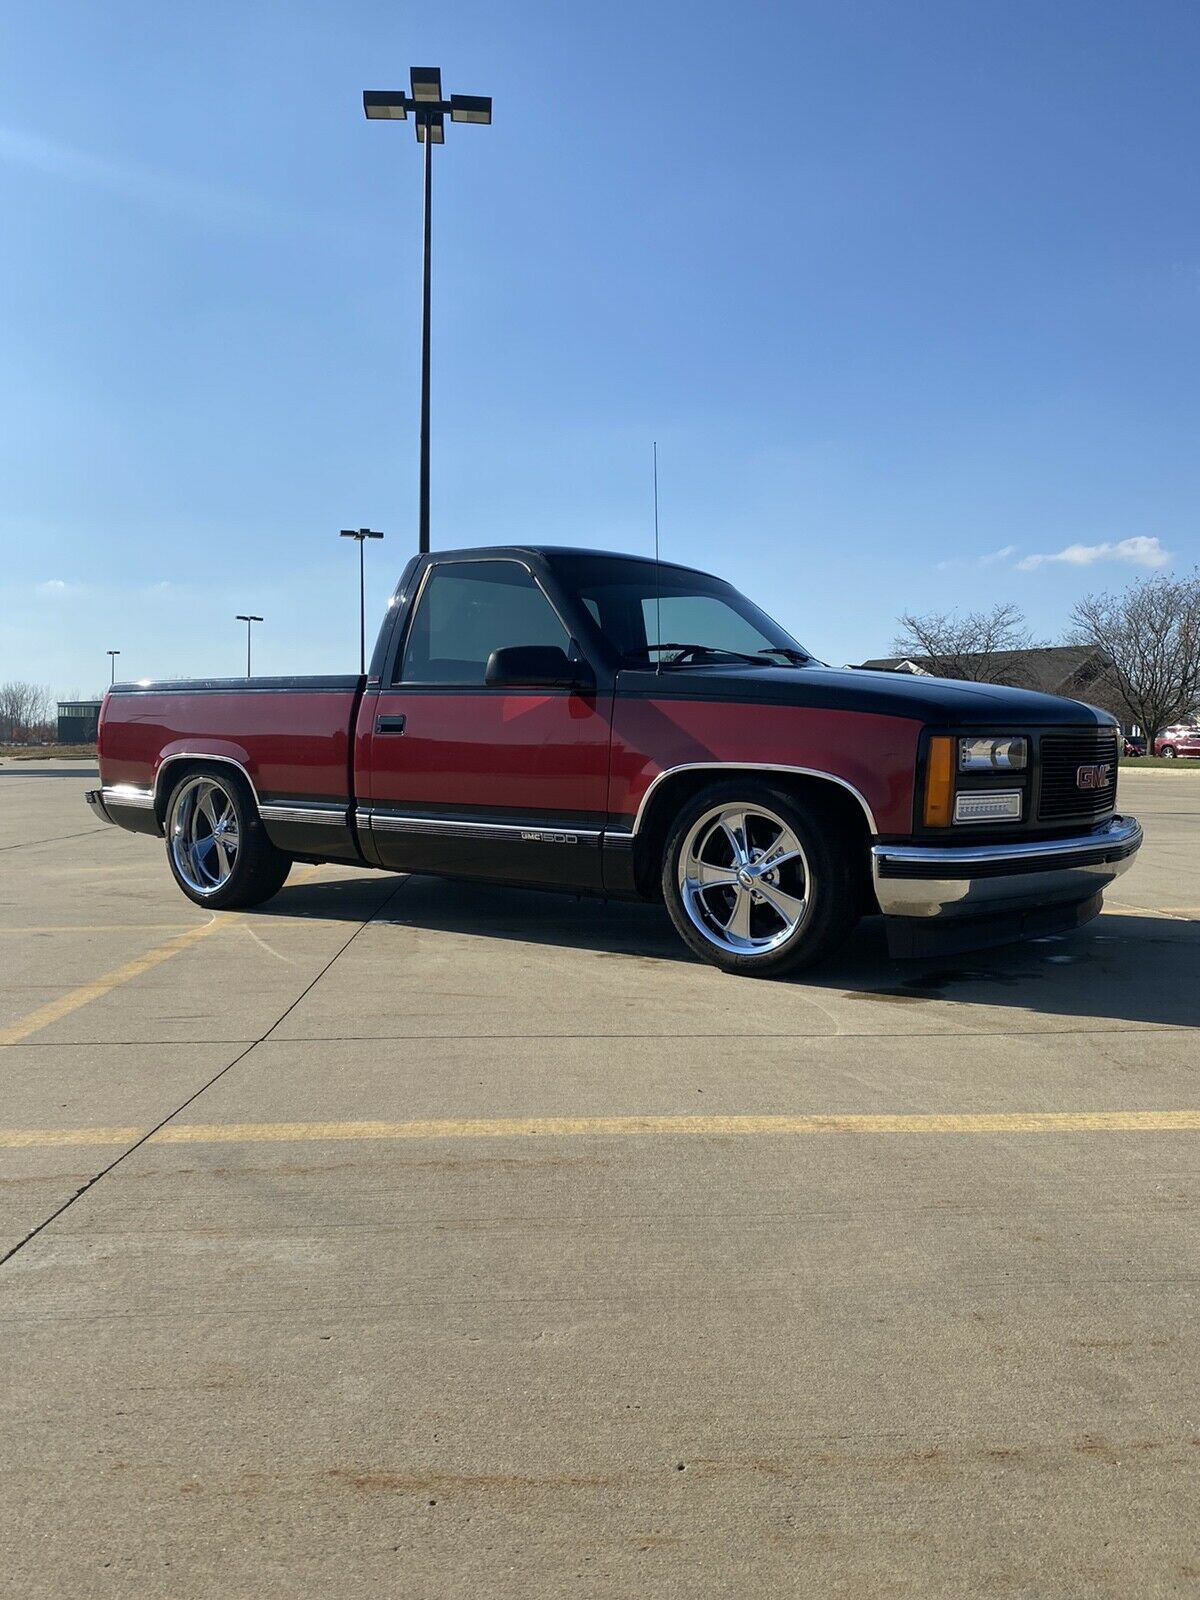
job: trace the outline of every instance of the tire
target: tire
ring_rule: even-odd
[[[1162,748],[1160,753],[1163,758],[1168,759],[1177,759],[1177,750],[1172,745],[1167,745]]]
[[[772,978],[807,967],[829,956],[846,940],[859,918],[864,902],[861,866],[855,859],[856,844],[834,809],[760,781],[748,779],[713,784],[687,804],[669,833],[662,865],[662,894],[677,932],[693,953],[728,973]],[[775,855],[782,857],[777,867],[768,866]]]
[[[262,904],[283,886],[293,861],[268,839],[247,781],[233,769],[213,768],[190,769],[178,782],[169,799],[164,826],[168,863],[176,882],[188,899],[211,909],[231,909]]]

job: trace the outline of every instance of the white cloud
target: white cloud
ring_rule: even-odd
[[[53,598],[67,594],[68,586],[65,581],[56,578],[46,580],[36,585],[36,592],[43,596]]]
[[[1171,558],[1157,537],[1136,536],[1115,542],[1105,542],[1092,545],[1072,544],[1057,552],[1033,554],[1023,558],[1016,564],[1021,571],[1032,571],[1049,564],[1058,564],[1081,567],[1104,561],[1115,561],[1155,569],[1165,566]]]
[[[979,567],[987,567],[1008,560],[1015,552],[1017,546],[1007,545],[995,551],[977,557],[972,563],[962,558],[953,558],[937,562],[937,570],[950,570],[971,565]]]

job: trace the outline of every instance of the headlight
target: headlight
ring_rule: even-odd
[[[958,768],[960,772],[1018,771],[1027,768],[1028,744],[1024,737],[1002,736],[1003,737],[961,738],[958,742]]]

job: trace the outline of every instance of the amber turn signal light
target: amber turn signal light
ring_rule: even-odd
[[[929,740],[926,770],[923,816],[924,826],[929,827],[946,827],[952,825],[953,811],[954,764],[954,740],[950,737],[936,736]]]

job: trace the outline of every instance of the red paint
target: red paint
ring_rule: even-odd
[[[880,834],[902,834],[911,831],[914,775],[921,722],[871,713],[722,701],[618,700],[615,705],[608,809],[632,820],[648,787],[663,770],[681,765],[710,762],[805,767],[837,776],[857,789],[869,804]]]
[[[295,798],[334,799],[347,797],[349,725],[354,697],[352,692],[215,693],[198,691],[161,694],[118,695],[109,699],[97,738],[102,782],[152,788],[160,764],[175,753],[185,752],[228,757],[244,766],[259,794]]]
[[[360,709],[356,750],[356,771],[360,798],[383,805],[540,810],[550,815],[577,812],[603,813],[606,802],[609,732],[608,702],[578,695],[414,692],[396,688],[365,697]],[[404,735],[374,733],[376,715],[402,715],[407,719]]]

